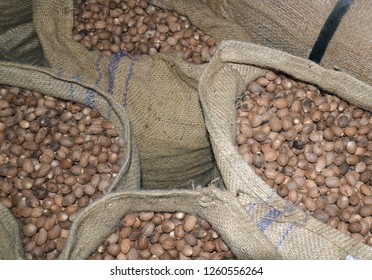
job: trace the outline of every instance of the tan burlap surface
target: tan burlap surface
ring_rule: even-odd
[[[33,0],[2,0],[0,3],[0,60],[4,60],[22,63],[38,65],[46,65],[46,63],[40,43],[37,37],[33,21]]]
[[[338,0],[331,0],[327,1],[319,0],[306,1],[288,0],[284,1],[268,0],[206,0],[210,7],[219,15],[243,27],[252,37],[251,42],[282,50],[307,59],[328,16]],[[349,74],[372,85],[372,78],[370,74],[372,70],[372,6],[370,0],[356,0],[351,6],[342,20],[328,46],[320,65],[330,69],[335,69]],[[241,40],[241,38],[234,38],[234,40]]]
[[[19,232],[19,225],[14,218],[8,209],[1,204],[0,205],[0,260],[19,260],[23,259],[23,252]]]

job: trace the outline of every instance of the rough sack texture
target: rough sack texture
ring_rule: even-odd
[[[86,83],[102,89],[114,98],[119,105],[126,108],[138,146],[140,155],[142,175],[142,187],[148,189],[189,188],[195,185],[205,185],[215,178],[215,166],[197,93],[197,82],[205,66],[194,65],[167,55],[146,56],[137,58],[130,58],[124,52],[108,57],[103,57],[97,52],[91,52],[72,40],[73,18],[73,0],[36,0],[35,5],[35,24],[47,58],[51,66],[67,76],[71,77],[78,76]],[[195,0],[195,6],[188,1],[158,1],[154,3],[170,9],[174,8],[182,13],[187,11],[185,7],[199,7],[199,17],[190,15],[193,24],[205,32],[217,37],[219,23],[226,31],[224,35],[238,34],[242,37],[249,38],[244,29],[220,19],[204,4]],[[205,17],[204,11],[208,11],[209,15],[214,18]],[[218,21],[211,24],[213,18]]]
[[[34,25],[32,21],[33,17],[32,7],[34,2],[30,0],[2,0],[0,3],[0,60],[4,60],[37,65],[46,65],[41,45],[37,37]]]
[[[337,0],[322,1],[324,0],[303,1],[289,0],[285,1],[265,0],[206,0],[216,13],[238,24],[250,33],[253,42],[286,51],[294,55],[306,58],[308,57],[325,22],[332,10]],[[342,20],[333,37],[320,64],[327,68],[340,70],[372,85],[372,78],[370,74],[372,70],[372,26],[371,22],[372,6],[369,0],[358,0],[353,3]]]
[[[262,75],[268,70],[279,71],[296,79],[316,85],[324,90],[335,94],[354,105],[372,111],[372,87],[346,74],[326,69],[308,60],[293,56],[287,53],[253,44],[234,41],[227,41],[222,44],[202,76],[199,89],[207,127],[218,166],[227,189],[236,194],[246,210],[245,216],[253,220],[256,225],[271,241],[275,246],[277,251],[286,259],[343,259],[347,258],[372,259],[372,248],[330,227],[298,209],[289,202],[281,198],[265,183],[243,159],[238,151],[235,139],[236,135],[236,98],[241,95],[248,84]]]
[[[50,70],[32,66],[21,65],[8,62],[0,62],[0,84],[10,85],[36,91],[43,94],[77,102],[96,109],[105,118],[113,122],[117,131],[124,141],[123,152],[122,167],[115,180],[109,188],[109,192],[118,192],[138,189],[140,178],[140,173],[138,153],[135,143],[131,138],[131,133],[127,115],[116,103],[111,101],[107,95],[80,84],[75,81],[70,81],[59,78],[57,74]],[[22,258],[19,237],[19,230],[18,225],[8,210],[0,206],[0,259],[18,259]]]
[[[0,205],[0,260],[19,260],[23,259],[23,251],[21,248],[21,243],[18,225],[15,219],[12,215],[10,211],[1,204]]]
[[[178,190],[166,191],[142,191],[111,194],[87,207],[76,220],[72,227],[64,251],[60,254],[60,259],[87,259],[109,235],[120,227],[122,218],[128,213],[144,211],[165,212],[179,211],[198,215],[208,221],[214,230],[216,230],[238,259],[279,259],[280,256],[273,246],[244,213],[243,207],[231,193],[212,187],[199,191]]]

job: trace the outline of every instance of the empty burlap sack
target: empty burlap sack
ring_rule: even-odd
[[[84,82],[98,87],[107,92],[127,111],[133,132],[137,142],[141,161],[143,188],[176,188],[189,187],[200,184],[205,185],[214,177],[214,162],[196,89],[199,76],[205,67],[191,64],[167,55],[146,56],[138,58],[130,58],[124,53],[119,53],[110,57],[103,57],[97,51],[91,52],[87,50],[79,43],[72,41],[72,34],[74,15],[70,8],[74,5],[72,0],[35,0],[35,24],[47,58],[52,67],[66,76],[71,77],[78,75]],[[180,8],[180,12],[186,12],[185,6],[200,7],[198,22],[193,22],[205,32],[213,31],[214,35],[218,36],[219,26],[223,26],[223,35],[231,39],[233,34],[246,39],[247,35],[243,29],[217,18],[205,5],[195,1],[195,6],[190,5],[190,1],[154,1],[169,8]],[[203,10],[208,11],[209,18],[204,17]]]
[[[324,0],[303,1],[289,0],[285,1],[267,0],[263,1],[259,0],[208,0],[209,5],[218,14],[240,25],[252,36],[252,42],[279,49],[304,58],[308,57],[327,18],[338,0],[322,1]],[[372,70],[372,24],[371,20],[372,6],[369,0],[358,0],[353,3],[345,14],[327,48],[320,65],[327,68],[340,70],[372,85],[372,78],[370,74]]]
[[[280,256],[268,239],[261,233],[244,212],[244,208],[231,193],[219,190],[215,187],[209,187],[200,191],[180,190],[158,191],[153,190],[132,192],[125,192],[118,194],[111,194],[87,207],[76,220],[71,229],[64,251],[60,254],[60,259],[87,259],[109,235],[120,227],[122,218],[128,213],[144,211],[165,212],[173,212],[178,211],[195,214],[205,219],[220,236],[238,259],[279,259]]]
[[[258,226],[271,241],[284,259],[344,259],[350,257],[361,259],[372,259],[372,248],[360,242],[345,235],[299,210],[290,203],[277,195],[275,191],[266,184],[243,159],[238,151],[235,139],[236,135],[236,98],[241,95],[248,84],[265,73],[268,69],[282,72],[291,76],[296,79],[316,85],[329,92],[336,94],[344,99],[357,106],[368,110],[372,110],[372,88],[366,84],[346,74],[326,69],[308,60],[293,56],[287,53],[253,44],[234,41],[228,41],[223,43],[208,66],[201,79],[199,88],[201,101],[216,161],[227,189],[236,194],[241,202],[246,208],[246,215]]]
[[[131,133],[127,115],[125,111],[108,97],[107,95],[93,89],[80,84],[75,81],[69,81],[59,78],[57,74],[48,69],[5,62],[0,62],[0,84],[15,86],[36,91],[46,95],[52,96],[80,103],[96,109],[100,112],[103,117],[113,122],[117,131],[124,141],[122,167],[119,173],[110,187],[107,192],[120,192],[128,189],[132,190],[139,187],[140,177],[140,173],[138,153],[134,142],[131,138]],[[0,258],[9,259],[18,259],[22,258],[19,237],[19,232],[18,225],[13,220],[8,212],[1,208],[0,213]]]
[[[6,60],[15,62],[39,65],[45,65],[45,60],[41,46],[36,34],[35,28],[32,21],[33,15],[33,0],[2,0],[0,3],[0,60]]]

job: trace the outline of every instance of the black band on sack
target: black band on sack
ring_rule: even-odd
[[[326,51],[327,47],[338,27],[342,19],[350,7],[354,2],[354,0],[338,0],[334,7],[332,11],[329,15],[322,28],[317,39],[309,56],[309,59],[317,63],[320,63]]]

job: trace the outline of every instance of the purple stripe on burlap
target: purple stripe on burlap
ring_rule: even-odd
[[[113,56],[113,58],[110,63],[108,71],[109,71],[108,84],[108,93],[113,94],[113,92],[115,84],[115,77],[118,66],[121,59],[121,58],[126,57],[128,57],[128,53],[125,51],[120,51]]]
[[[127,106],[127,100],[129,89],[129,83],[132,76],[135,63],[135,60],[131,60],[131,64],[130,64],[127,76],[125,83],[125,87],[123,97],[124,95],[124,100],[123,105],[125,109]]]
[[[95,86],[99,86],[101,82],[102,79],[101,66],[102,55],[99,55],[97,58],[95,65],[96,72],[97,74],[97,78],[95,82]]]
[[[276,245],[276,249],[280,249],[279,248],[287,237],[288,237],[290,233],[297,225],[301,225],[303,223],[298,224],[297,222],[294,222],[290,223],[282,235],[279,239]],[[286,215],[296,210],[297,209],[293,204],[289,203],[287,203],[284,210],[284,215]],[[305,215],[303,219],[304,223],[308,217],[308,215]]]
[[[95,98],[95,94],[91,89],[87,89],[86,91],[85,98],[85,104],[90,107],[95,108],[96,106]]]
[[[72,83],[70,83],[69,91],[70,99],[73,100],[74,100],[74,95],[75,91],[74,88],[74,84]]]
[[[97,74],[97,78],[95,82],[95,86],[98,87],[99,87],[102,80],[102,74],[101,67],[103,55],[99,55],[97,58],[95,65],[96,72]],[[110,103],[109,102],[107,112],[106,119],[110,120],[112,116],[112,111],[113,109]]]
[[[81,84],[82,80],[82,77],[78,74],[76,75],[74,75],[73,78],[74,80]]]
[[[271,209],[270,211],[266,213],[264,217],[263,216],[257,226],[263,232],[264,232],[269,228],[272,223],[276,221],[276,219],[282,215],[284,213],[275,209]]]
[[[258,206],[256,205],[262,204],[262,202],[256,202],[249,204],[247,208],[246,209],[246,210],[248,214],[252,214],[253,210]]]
[[[279,248],[290,233],[294,228],[296,224],[296,222],[294,222],[290,224],[286,229],[278,241],[275,247],[276,247],[277,251]]]
[[[85,97],[84,101],[85,105],[89,106],[90,107],[95,108],[96,104],[95,103],[95,92],[88,88],[85,93]],[[79,75],[75,75],[74,74],[73,79],[80,84],[82,84],[82,77]],[[71,99],[75,101],[74,94],[74,86],[72,85],[70,85],[70,95]]]

